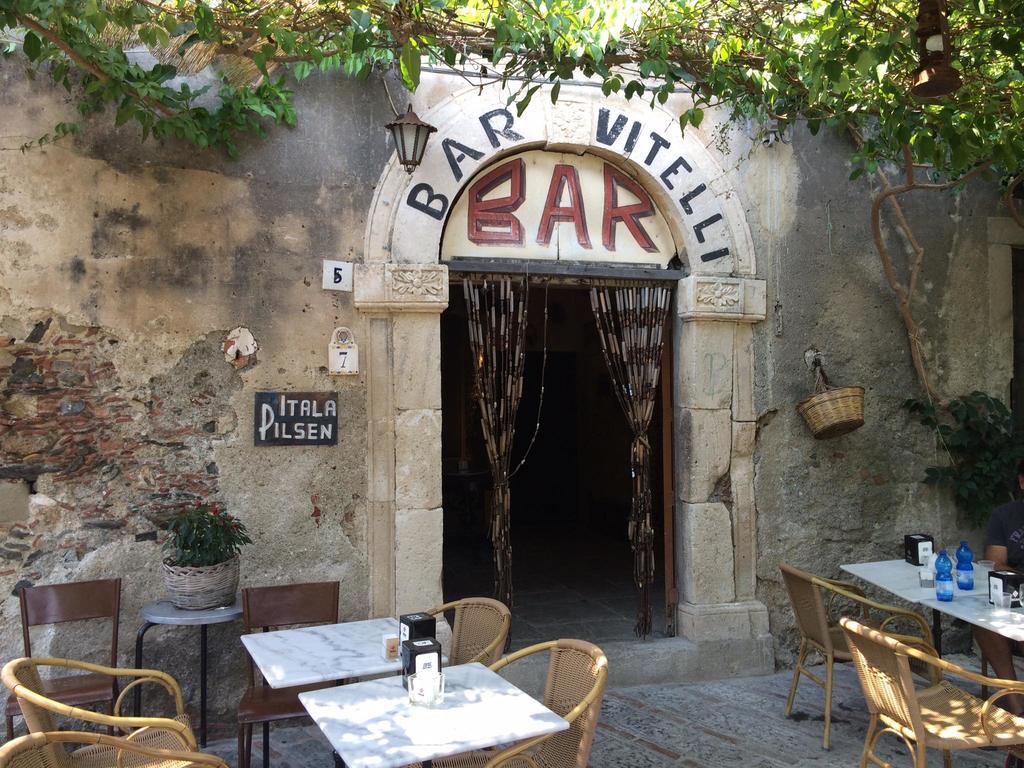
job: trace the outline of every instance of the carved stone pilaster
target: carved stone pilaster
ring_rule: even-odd
[[[679,281],[679,313],[683,320],[717,320],[733,322],[760,322],[766,318],[766,281],[750,278],[723,277],[708,275],[692,275]]]
[[[376,313],[428,312],[441,313],[448,305],[448,267],[442,264],[412,264],[373,263],[355,265],[354,300],[356,308],[363,312]]]

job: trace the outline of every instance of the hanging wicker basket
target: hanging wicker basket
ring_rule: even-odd
[[[847,387],[832,387],[820,361],[816,359],[814,363],[816,393],[805,399],[796,406],[797,410],[804,418],[816,439],[829,439],[851,432],[864,424],[864,388],[859,386]]]
[[[235,600],[239,579],[239,559],[237,555],[226,561],[210,566],[195,567],[177,566],[164,559],[162,570],[165,586],[171,601],[176,607],[189,610],[199,610],[231,605]]]

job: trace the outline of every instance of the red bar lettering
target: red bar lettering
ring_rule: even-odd
[[[549,244],[552,236],[555,224],[564,221],[570,221],[574,223],[578,243],[584,248],[591,249],[578,173],[574,166],[566,164],[557,164],[554,168],[536,240],[541,244]],[[564,207],[558,204],[567,187],[569,195],[569,206]]]
[[[654,213],[654,206],[649,196],[639,183],[630,177],[606,163],[604,167],[604,204],[602,234],[603,246],[610,251],[616,251],[616,228],[618,223],[624,223],[637,243],[647,252],[656,252],[657,248],[639,220]],[[619,187],[623,187],[639,199],[638,203],[619,206],[617,201]]]
[[[521,246],[523,242],[523,231],[521,221],[513,213],[525,200],[525,167],[522,159],[517,158],[500,165],[473,183],[468,192],[467,236],[470,241],[479,245],[504,246]],[[511,181],[509,195],[485,201],[484,196],[507,181]]]

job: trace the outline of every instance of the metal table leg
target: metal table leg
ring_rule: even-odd
[[[942,613],[938,610],[933,608],[932,613],[932,631],[935,648],[939,656],[942,657],[942,632],[941,619]]]
[[[137,633],[135,652],[135,669],[141,669],[143,664],[143,648],[145,633],[156,624],[146,621],[139,629]],[[142,686],[136,686],[134,693],[134,714],[137,718],[141,716],[142,691]]]
[[[201,746],[205,747],[207,743],[207,680],[208,658],[208,626],[204,624],[200,626],[200,717],[199,740]],[[146,621],[138,630],[136,639],[135,656],[135,668],[140,670],[143,666],[144,638],[149,629],[158,624]],[[141,715],[142,693],[141,686],[136,686],[134,693],[134,714],[137,718]]]
[[[207,625],[203,623],[200,627],[200,641],[201,645],[200,656],[200,745],[205,748],[207,743],[207,658],[208,648]]]

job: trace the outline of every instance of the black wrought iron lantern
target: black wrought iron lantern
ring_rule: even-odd
[[[949,95],[959,89],[962,83],[959,73],[951,65],[950,41],[944,0],[921,0],[917,17],[917,29],[919,65],[915,70],[911,94],[923,98],[934,98]]]
[[[421,163],[430,133],[437,131],[435,127],[423,121],[414,113],[410,104],[404,113],[385,126],[391,132],[399,161],[404,167],[408,173],[412,173],[417,166]]]

